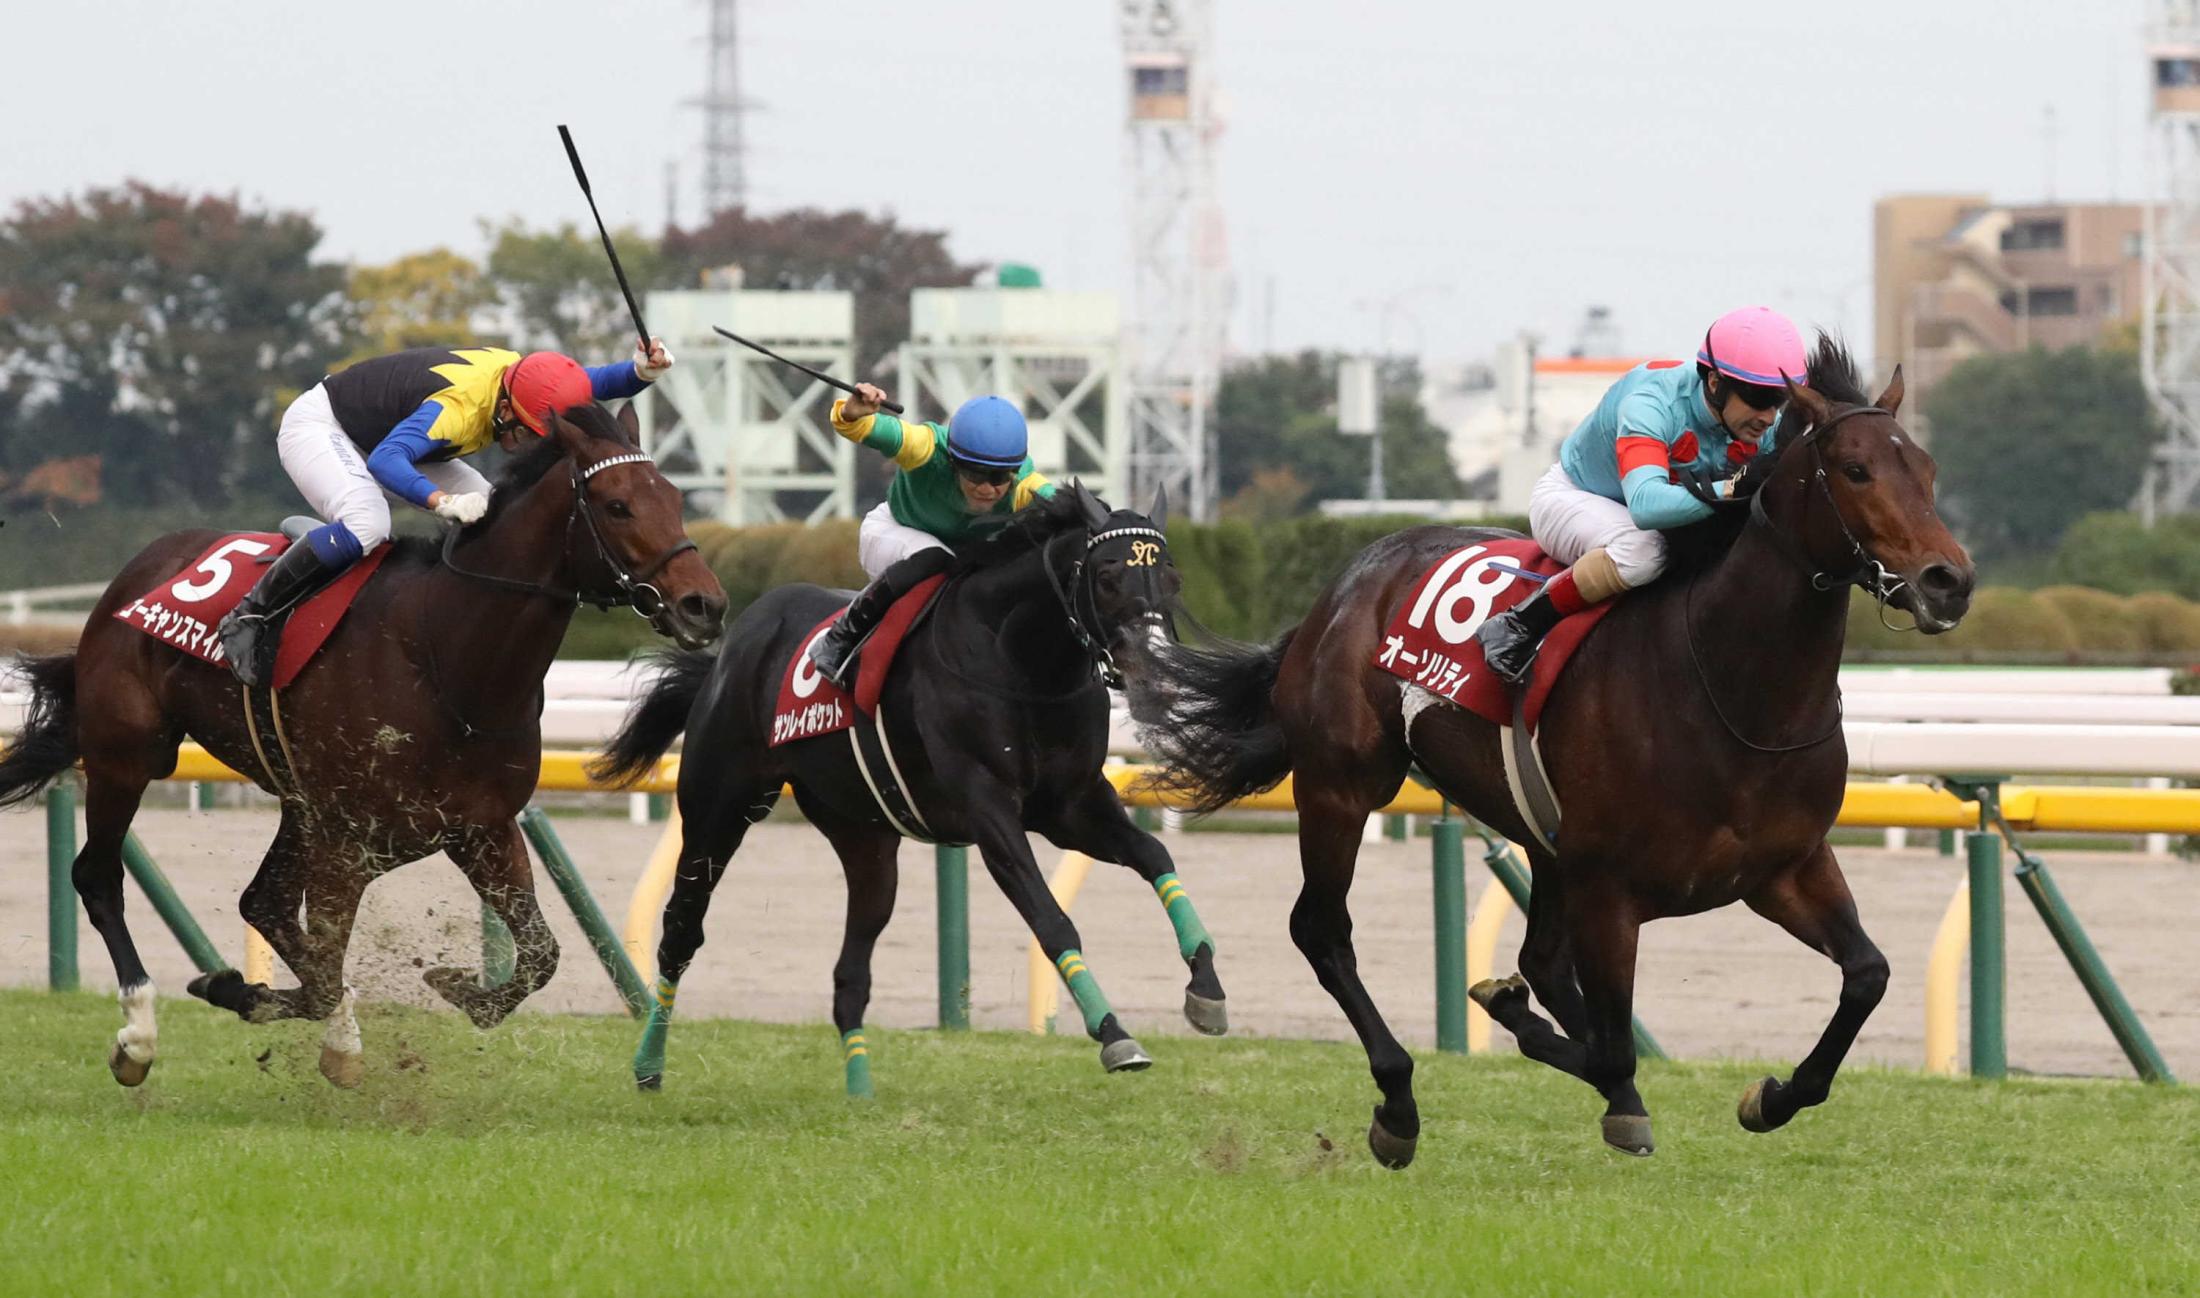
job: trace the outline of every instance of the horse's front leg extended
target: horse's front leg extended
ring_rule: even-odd
[[[1739,1123],[1752,1132],[1768,1132],[1786,1124],[1800,1109],[1822,1103],[1828,1097],[1833,1078],[1860,1029],[1882,997],[1890,973],[1886,960],[1862,929],[1852,897],[1830,847],[1823,843],[1796,869],[1780,875],[1746,899],[1748,906],[1840,965],[1843,983],[1836,1011],[1816,1045],[1785,1083],[1767,1076],[1746,1089],[1738,1110]]]
[[[514,970],[511,978],[495,987],[482,987],[472,971],[441,965],[423,975],[430,986],[483,1029],[495,1026],[555,973],[559,948],[538,906],[526,844],[516,819],[493,826],[477,826],[455,833],[443,844],[447,855],[457,864],[485,906],[503,920],[514,939]]]
[[[1060,847],[1133,869],[1154,889],[1173,926],[1181,955],[1190,969],[1183,1011],[1188,1022],[1203,1035],[1222,1035],[1228,1030],[1225,996],[1215,969],[1215,943],[1198,915],[1163,843],[1133,822],[1111,784],[1097,776],[1050,818],[1036,826]]]
[[[1153,1060],[1122,1027],[1086,963],[1077,930],[1054,899],[1030,851],[1016,797],[1004,788],[970,789],[972,835],[995,882],[1021,916],[1064,981],[1081,1012],[1089,1035],[1101,1044],[1101,1061],[1108,1072],[1145,1069]]]

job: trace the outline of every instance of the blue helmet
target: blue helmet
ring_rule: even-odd
[[[958,408],[949,421],[947,451],[952,459],[993,468],[1019,468],[1028,452],[1028,432],[1025,417],[1016,405],[998,395],[972,397]]]

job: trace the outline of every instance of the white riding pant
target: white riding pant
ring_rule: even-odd
[[[859,528],[859,560],[867,576],[874,579],[899,560],[926,549],[952,550],[945,543],[928,532],[902,524],[893,518],[889,504],[882,502],[864,516]]]
[[[365,551],[390,538],[392,514],[383,489],[367,469],[365,458],[337,421],[324,387],[317,384],[291,403],[281,420],[277,445],[279,460],[317,517],[330,522],[343,522]],[[436,488],[450,494],[490,492],[489,480],[471,467],[454,460],[422,463],[415,466]]]
[[[1628,588],[1640,587],[1658,576],[1665,568],[1667,556],[1663,535],[1636,527],[1625,504],[1579,487],[1561,464],[1554,463],[1532,488],[1529,509],[1531,535],[1554,558],[1570,566],[1592,549],[1605,548]]]

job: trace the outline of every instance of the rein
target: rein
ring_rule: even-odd
[[[605,540],[588,497],[586,482],[598,473],[618,465],[652,462],[646,454],[636,452],[606,458],[582,470],[576,465],[570,467],[574,496],[564,531],[569,553],[575,520],[584,521],[600,561],[611,571],[617,594],[591,594],[576,588],[569,591],[549,583],[520,580],[462,567],[456,561],[455,551],[464,528],[453,526],[445,531],[441,552],[441,563],[455,575],[500,589],[550,597],[574,605],[585,602],[600,609],[628,606],[645,618],[653,618],[665,606],[662,592],[648,582],[678,555],[697,548],[692,540],[685,537],[639,569],[629,570],[618,559]]]

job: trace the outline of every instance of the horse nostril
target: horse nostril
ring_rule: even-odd
[[[1940,597],[1949,598],[1969,594],[1973,580],[1970,574],[1948,563],[1934,563],[1923,569],[1919,575],[1918,582],[1928,593]]]
[[[692,625],[714,625],[721,610],[716,601],[703,593],[690,593],[677,600],[678,613]]]

